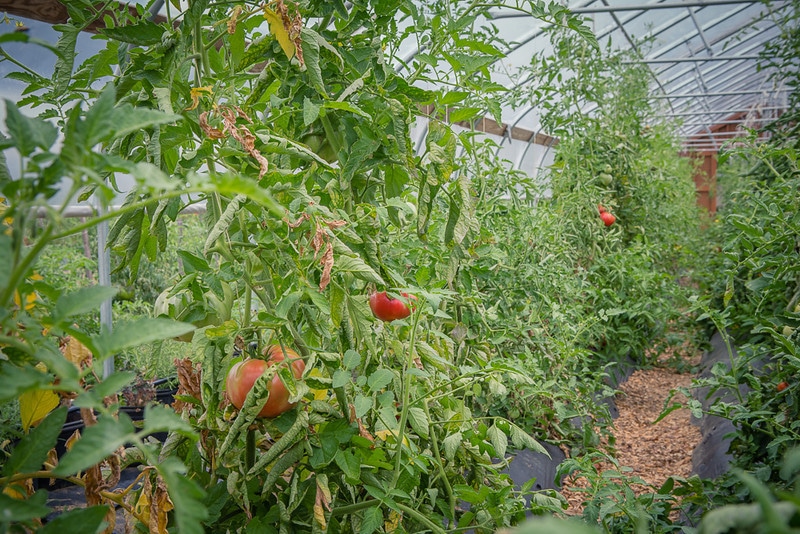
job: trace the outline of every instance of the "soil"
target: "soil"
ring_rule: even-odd
[[[688,373],[679,373],[663,364],[650,369],[637,370],[621,385],[616,400],[619,416],[614,422],[613,432],[616,442],[614,456],[622,467],[632,468],[627,476],[640,478],[657,489],[671,476],[688,478],[692,472],[692,452],[701,440],[700,430],[692,421],[689,409],[684,407],[673,411],[658,423],[654,423],[662,412],[671,391],[676,388],[691,386],[692,375]],[[567,514],[580,515],[587,493],[575,490],[587,487],[588,483],[585,478],[570,477],[564,480],[562,493],[570,504]],[[637,493],[652,492],[654,488],[636,484],[633,488]],[[670,401],[686,405],[686,398],[677,393]],[[611,465],[597,465],[600,471],[611,468]],[[691,361],[699,361],[699,355]]]

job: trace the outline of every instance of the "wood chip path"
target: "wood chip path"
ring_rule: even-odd
[[[680,374],[669,368],[656,367],[652,369],[638,370],[619,388],[621,393],[617,395],[616,402],[620,415],[614,422],[614,435],[616,439],[616,457],[620,465],[632,468],[628,476],[638,476],[658,489],[669,476],[690,477],[692,468],[692,452],[701,439],[699,428],[691,422],[688,407],[673,411],[657,424],[653,424],[663,410],[665,400],[672,389],[691,385],[692,374]],[[575,515],[580,514],[586,493],[573,490],[577,487],[586,487],[586,479],[573,478],[563,481],[563,493],[571,505],[566,514]],[[685,404],[685,398],[677,394],[673,400]],[[638,488],[638,491],[653,491],[647,488]]]

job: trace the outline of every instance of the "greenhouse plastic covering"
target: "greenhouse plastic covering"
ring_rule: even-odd
[[[719,0],[686,1],[676,0],[651,1],[635,0],[583,0],[567,2],[570,9],[583,17],[603,47],[610,44],[613,49],[633,50],[634,61],[645,62],[652,74],[652,96],[660,105],[659,119],[675,121],[687,149],[716,152],[731,134],[716,132],[726,124],[756,128],[776,117],[787,104],[787,89],[771,80],[769,68],[759,68],[759,52],[780,33],[776,21],[791,5],[791,1]],[[531,56],[551,46],[542,23],[513,9],[511,0],[506,8],[493,8],[484,23],[494,25],[502,38],[510,44],[506,57],[496,67],[496,81],[509,87],[519,83],[536,84],[535,80],[514,81],[504,73],[530,62]],[[542,131],[538,110],[530,105],[515,109],[503,109],[501,131],[504,156],[517,167],[530,171],[546,163],[548,149],[547,132]],[[51,71],[54,58],[40,53],[36,48],[11,43],[5,48],[15,57],[39,72]],[[48,23],[22,18],[32,36],[54,42],[57,36]],[[0,82],[0,95],[13,100],[20,95],[22,84],[3,78]],[[0,0],[0,11],[6,10],[12,15],[27,3],[16,0]],[[85,35],[80,44],[86,56],[94,53],[102,44]],[[402,59],[408,61],[421,51],[406,45],[400,49]],[[0,61],[0,77],[4,77],[15,65]],[[12,24],[0,26],[2,32],[15,31]],[[423,126],[416,133],[420,138],[426,132]],[[155,2],[157,8],[164,2]]]

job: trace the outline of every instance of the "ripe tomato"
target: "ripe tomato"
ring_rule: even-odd
[[[268,359],[248,359],[235,364],[229,371],[226,381],[226,394],[231,403],[239,409],[243,406],[248,393],[252,388],[256,380],[273,364],[288,365],[288,362],[284,363],[285,355],[291,360],[292,373],[296,379],[301,377],[305,368],[305,364],[294,350],[286,347],[282,350],[280,345],[271,345],[262,352]],[[295,404],[288,401],[289,393],[279,376],[276,373],[268,387],[269,395],[267,402],[259,413],[259,417],[275,417],[291,409]]]
[[[781,392],[788,388],[789,384],[785,381],[781,381],[781,382],[777,384],[776,388],[778,392]]]
[[[379,319],[388,322],[408,317],[411,311],[406,302],[411,299],[416,300],[415,296],[404,293],[401,294],[405,299],[395,299],[387,295],[387,292],[373,292],[369,298],[369,305],[374,315]]]
[[[607,212],[607,210],[602,204],[598,204],[598,211],[601,215],[602,214]]]
[[[614,215],[609,212],[604,212],[599,215],[601,219],[607,228],[608,227],[615,223],[616,218]]]

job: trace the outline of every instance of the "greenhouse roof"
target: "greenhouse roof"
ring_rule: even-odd
[[[778,116],[787,105],[788,88],[773,80],[771,68],[759,68],[759,55],[767,44],[779,35],[778,18],[793,5],[790,0],[778,0],[767,3],[755,0],[571,0],[567,6],[574,12],[583,16],[600,43],[616,49],[632,49],[639,62],[646,64],[652,74],[652,96],[663,104],[660,118],[677,121],[686,149],[715,152],[742,125],[756,128]],[[548,49],[549,41],[542,24],[512,7],[519,2],[509,1],[507,7],[491,9],[488,23],[496,26],[500,34],[510,44],[499,75],[499,82],[509,86],[517,83],[534,84],[535,80],[514,81],[510,78],[504,79],[502,73],[529,62],[535,52]],[[543,144],[550,139],[541,129],[537,109],[528,105],[519,109],[503,109],[503,125],[489,119],[482,121],[482,129],[511,139]],[[66,21],[66,9],[56,0],[0,0],[0,11],[51,24]],[[403,51],[403,60],[412,60],[419,51],[412,48]],[[0,91],[9,96],[5,80]]]
[[[767,44],[781,33],[777,20],[792,6],[790,1],[765,2],[750,0],[653,1],[631,0],[582,0],[569,2],[569,9],[584,17],[601,45],[610,45],[612,49],[631,49],[638,62],[646,64],[652,74],[652,96],[663,104],[660,118],[677,121],[687,150],[717,151],[725,140],[732,136],[738,124],[755,129],[778,116],[787,106],[789,88],[772,79],[773,69],[764,66],[759,56]],[[504,38],[513,43],[505,61],[509,70],[527,61],[536,51],[548,48],[549,43],[542,24],[535,25],[513,8],[491,10],[492,20]],[[529,106],[503,118],[507,126],[538,132],[537,110]]]

